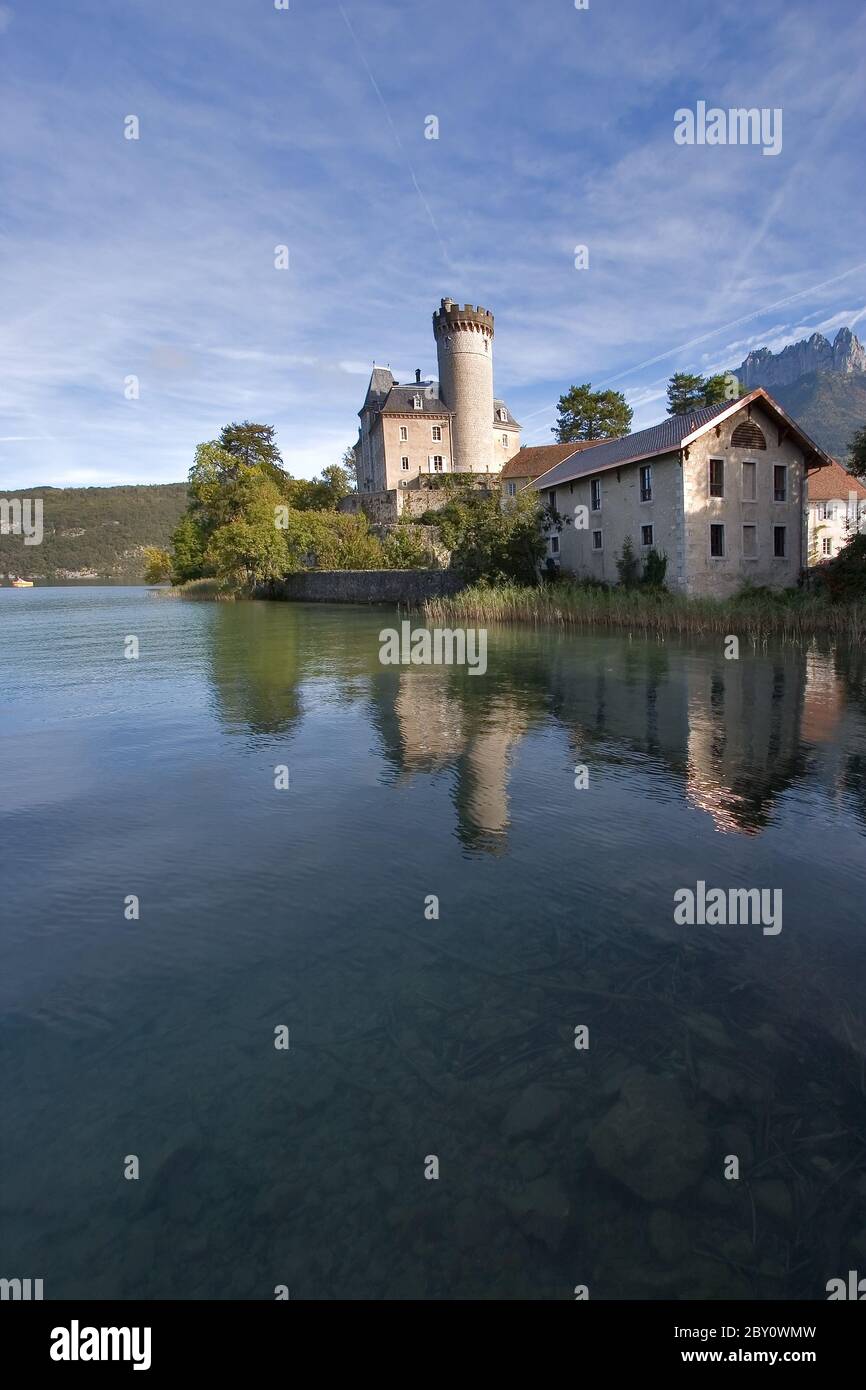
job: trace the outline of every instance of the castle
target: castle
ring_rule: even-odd
[[[491,486],[498,489],[498,477],[503,466],[520,449],[520,428],[503,401],[494,397],[493,372],[494,315],[487,309],[468,305],[461,306],[446,297],[432,317],[437,350],[438,380],[423,379],[419,368],[412,383],[398,384],[389,369],[374,366],[360,416],[361,425],[355,451],[358,503],[370,512],[377,501],[382,518],[423,511],[435,504],[430,495],[438,475],[454,473],[489,476]]]

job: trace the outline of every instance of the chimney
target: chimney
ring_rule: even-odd
[[[416,384],[420,384],[421,380],[421,370],[416,368],[415,376]]]

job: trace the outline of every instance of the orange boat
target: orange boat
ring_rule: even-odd
[[[25,588],[34,587],[33,581],[17,578],[12,580],[12,587],[21,588]]]

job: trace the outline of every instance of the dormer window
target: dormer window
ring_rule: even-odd
[[[508,411],[504,408],[500,408],[498,413],[498,417],[501,422],[508,422]]]
[[[423,401],[420,395],[417,394],[413,396],[413,408],[416,410],[423,410]]]

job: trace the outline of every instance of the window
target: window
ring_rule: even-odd
[[[509,442],[509,437],[506,433],[501,436],[502,447],[507,447]]]
[[[831,503],[826,502],[818,506],[818,515],[819,519],[827,520],[831,520],[835,518],[835,508]]]
[[[832,542],[830,538],[823,538],[822,543],[822,553],[825,555],[832,555]]]
[[[432,457],[433,472],[443,472],[443,457],[438,455]]]
[[[786,558],[786,526],[774,526],[774,558]]]
[[[725,528],[723,524],[710,524],[710,556],[716,558],[723,558],[725,554]]]
[[[709,495],[712,497],[724,497],[724,460],[715,458],[709,459]]]
[[[747,420],[735,428],[731,437],[731,443],[733,447],[740,447],[755,450],[765,450],[767,446],[762,430],[753,422]]]
[[[757,527],[753,524],[743,525],[743,558],[757,558],[758,553],[757,546]]]
[[[556,490],[550,490],[548,494],[548,505],[551,511],[556,511]]]
[[[652,501],[652,469],[650,465],[645,465],[640,468],[640,498],[641,502],[648,502]]]
[[[400,442],[408,442],[408,426],[400,426]]]
[[[509,417],[506,408],[500,408],[498,412],[498,419],[502,422],[507,422]]]
[[[423,401],[421,396],[417,394],[413,396],[413,408],[417,411],[423,409]]]
[[[594,530],[592,533],[592,549],[596,551],[601,551],[603,547],[602,530]]]
[[[442,438],[442,427],[437,425],[432,427],[432,440],[435,442],[441,442]]]
[[[756,496],[757,466],[753,461],[743,462],[742,469],[742,496],[744,501],[756,501]]]
[[[550,548],[551,554],[558,554],[560,549],[560,542],[559,537],[554,535],[550,539]]]
[[[404,455],[401,459],[401,467],[403,471],[408,471],[409,467],[409,457]]]
[[[641,544],[645,547],[652,547],[654,543],[653,534],[653,528],[652,524],[641,526]]]
[[[785,502],[787,499],[787,465],[775,465],[773,470],[774,484],[774,501],[779,502]]]
[[[597,511],[601,510],[602,503],[601,498],[601,483],[600,479],[592,479],[590,484],[591,488],[591,511]]]
[[[506,485],[506,492],[508,497],[512,497],[516,496],[517,486],[516,482],[509,481]]]

